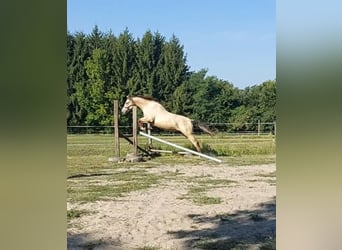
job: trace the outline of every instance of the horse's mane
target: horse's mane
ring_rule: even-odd
[[[161,102],[157,99],[149,96],[145,96],[139,95],[135,97],[137,97],[142,98],[146,100],[154,101],[159,103]]]

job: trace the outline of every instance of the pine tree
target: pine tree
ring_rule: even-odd
[[[107,66],[106,59],[105,55],[106,53],[104,49],[94,49],[91,57],[87,60],[85,65],[88,78],[87,84],[83,90],[84,96],[86,98],[83,102],[87,110],[86,125],[111,125],[112,119],[110,115],[110,111],[112,108],[110,97],[108,89],[108,75],[109,71]]]
[[[95,49],[103,48],[104,36],[104,35],[99,29],[97,25],[96,24],[91,33],[88,37],[88,39],[89,47],[91,51]]]
[[[87,80],[87,75],[85,71],[85,62],[88,58],[90,56],[88,44],[86,36],[84,33],[80,32],[75,34],[74,36],[68,36],[68,40],[67,47],[68,45],[67,70],[68,71],[67,78],[67,85],[68,105],[67,103],[68,110],[68,114],[67,125],[77,125],[81,124],[85,121],[86,111],[83,107],[80,102],[80,94],[76,92],[78,89],[82,89],[84,85]]]
[[[121,103],[127,94],[132,94],[136,88],[136,83],[133,79],[133,70],[135,66],[135,48],[134,50],[135,42],[131,33],[130,34],[127,28],[121,33],[117,39],[114,47],[112,52],[113,54],[113,62],[112,66],[113,72],[113,80],[117,90],[120,96]]]
[[[172,109],[172,95],[176,88],[181,85],[183,81],[187,79],[188,66],[186,64],[186,57],[184,54],[183,47],[180,43],[178,39],[173,35],[169,42],[168,42],[163,46],[160,59],[158,63],[158,90],[157,97],[165,102],[165,106],[169,109]]]
[[[153,96],[153,88],[154,84],[157,61],[155,60],[154,41],[151,31],[147,31],[144,35],[141,40],[138,39],[135,47],[136,55],[136,66],[134,72],[134,80],[137,83],[135,87],[134,93],[138,94],[145,95]]]

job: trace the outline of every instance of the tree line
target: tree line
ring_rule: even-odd
[[[168,40],[158,32],[153,33],[149,30],[140,38],[135,39],[127,28],[116,37],[111,31],[107,33],[101,32],[96,25],[90,34],[79,32],[67,34],[67,125],[113,125],[113,100],[117,99],[122,106],[127,95],[140,95],[151,96],[159,100],[169,111],[187,116],[193,119],[213,123],[234,123],[237,129],[248,129],[246,123],[269,122],[275,122],[276,80],[269,80],[257,85],[243,89],[239,89],[229,82],[213,76],[207,76],[207,70],[190,71],[184,49],[178,38],[174,35]],[[120,125],[131,125],[130,116],[124,116],[120,118]]]

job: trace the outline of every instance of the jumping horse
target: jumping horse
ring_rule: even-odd
[[[143,117],[138,120],[139,128],[143,129],[143,124],[149,123],[153,126],[157,127],[161,129],[173,131],[177,131],[181,132],[184,136],[188,138],[195,147],[198,152],[202,152],[201,147],[198,141],[193,134],[193,129],[194,125],[198,126],[201,130],[211,135],[212,135],[211,131],[203,124],[196,122],[192,120],[187,117],[169,112],[155,99],[150,97],[140,96],[128,96],[122,109],[122,114],[125,114],[135,106],[141,109],[143,113]]]

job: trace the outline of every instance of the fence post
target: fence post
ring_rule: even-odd
[[[138,154],[138,149],[137,144],[138,146],[137,128],[137,108],[135,105],[133,108],[133,142],[134,152],[134,156],[137,156]]]
[[[149,137],[151,134],[151,124],[149,123],[147,123],[147,130]],[[152,139],[150,138],[148,138],[148,142],[149,148],[152,148]]]
[[[113,112],[114,126],[114,140],[116,155],[117,162],[121,161],[120,160],[120,145],[119,128],[119,109],[118,100],[114,100],[114,104],[113,108],[114,108]]]
[[[260,136],[260,131],[261,127],[260,120],[258,120],[258,136]]]

